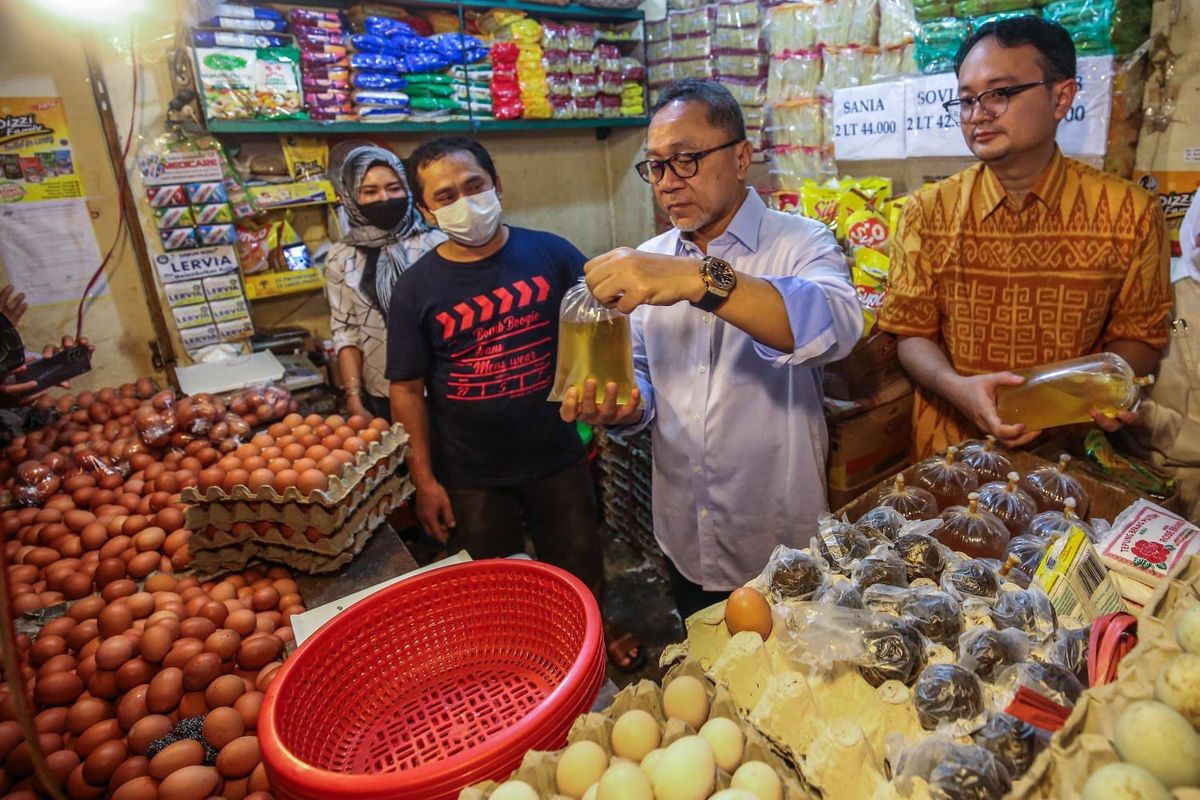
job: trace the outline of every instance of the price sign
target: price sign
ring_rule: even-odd
[[[905,89],[902,81],[890,81],[869,85],[835,90],[833,103],[834,123],[834,140],[836,159],[844,161],[894,159],[902,159],[906,157],[904,127]]]
[[[943,108],[943,103],[958,97],[957,76],[952,72],[906,79],[905,122],[905,142],[908,157],[972,156],[967,147],[959,125]]]
[[[1059,126],[1056,139],[1064,153],[1073,156],[1102,156],[1106,154],[1108,133],[1113,97],[1113,56],[1106,55],[1079,58],[1077,64],[1079,91],[1072,106]]]

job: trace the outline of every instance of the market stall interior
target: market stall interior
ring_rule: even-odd
[[[1200,101],[1200,3],[1195,0],[715,0],[290,0],[14,0],[0,7],[0,621],[0,798],[163,800],[330,798],[653,800],[1183,799],[1200,790],[1200,495],[1192,418],[1173,411],[1198,376],[1185,317],[1199,238],[1182,220],[1199,185],[1190,108]],[[1111,315],[1084,292],[994,301],[998,333],[965,343],[971,353],[1017,341],[1019,376],[990,396],[998,421],[1044,432],[1030,443],[980,430],[930,446],[919,434],[932,387],[897,349],[914,337],[896,310],[900,294],[964,314],[951,289],[912,292],[911,274],[945,254],[925,204],[977,162],[964,132],[977,112],[999,118],[1052,80],[964,95],[956,75],[976,38],[1011,20],[1072,42],[1075,78],[1049,143],[1055,163],[1135,198],[1111,213],[1121,243],[1145,220],[1170,256],[1176,310],[1144,327],[1171,331],[1158,379],[1106,346],[1132,333],[1108,330],[1092,351],[1050,346],[1038,312],[1085,327],[1137,305],[1136,280],[1117,281]],[[763,389],[728,354],[742,352],[787,374],[787,396],[763,400],[772,412],[812,388],[811,428],[754,419],[739,453],[705,451],[683,476],[660,471],[674,439],[732,423],[720,403]],[[782,442],[817,454],[812,492],[821,496],[733,581],[723,580],[778,504],[738,484],[744,463]],[[684,262],[696,296],[661,311],[680,322],[665,350],[628,285],[609,302],[594,278],[598,256],[607,281],[614,260],[653,257],[660,276]],[[820,248],[835,274],[749,275],[751,256],[772,244],[749,217]],[[774,284],[787,309],[793,353],[766,346],[724,301]],[[662,151],[655,102],[680,88],[710,126]],[[458,546],[475,526],[526,542],[510,558],[476,558]],[[660,353],[696,381],[696,407],[676,408],[653,358]],[[731,185],[741,202],[720,225],[687,217]],[[827,293],[801,316],[843,322],[812,334],[794,316],[819,284]],[[824,363],[810,350],[845,328],[847,357]],[[693,554],[662,526],[697,519]],[[948,340],[977,334],[978,316],[945,323]],[[1038,184],[1026,207],[1049,207],[1065,189]],[[683,512],[663,484],[693,488]],[[710,474],[742,502],[698,486]],[[1166,307],[1166,288],[1154,283],[1145,304]],[[422,320],[403,329],[396,315],[420,306]],[[483,473],[496,480],[457,484],[446,476]],[[549,530],[579,552],[554,554]]]

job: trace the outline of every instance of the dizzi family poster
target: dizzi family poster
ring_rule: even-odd
[[[75,164],[61,97],[0,97],[0,203],[8,203],[74,199],[83,197],[82,183]]]

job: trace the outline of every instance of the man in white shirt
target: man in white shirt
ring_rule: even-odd
[[[617,406],[615,383],[598,392],[594,382],[570,391],[561,412],[564,419],[653,430],[653,511],[655,534],[671,564],[673,592],[682,618],[720,599],[760,571],[776,544],[805,547],[816,532],[816,516],[826,508],[825,477],[826,437],[819,366],[847,356],[862,333],[862,316],[841,250],[829,231],[816,221],[769,210],[745,181],[752,154],[740,108],[727,89],[715,82],[688,79],[665,89],[647,132],[647,160],[636,165],[675,227],[635,249],[621,248],[591,260],[584,268],[588,284],[598,301],[632,314],[635,370],[639,388],[627,406]]]

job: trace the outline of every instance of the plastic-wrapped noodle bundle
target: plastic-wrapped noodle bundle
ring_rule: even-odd
[[[767,102],[775,104],[801,99],[811,96],[821,84],[823,69],[823,60],[820,52],[816,50],[803,50],[771,55],[769,64],[767,87]]]
[[[776,54],[812,49],[822,42],[817,38],[816,23],[817,7],[809,3],[789,3],[769,9],[765,29],[771,53]]]
[[[819,98],[811,97],[805,99],[786,102],[771,106],[769,110],[770,122],[766,129],[771,136],[771,141],[777,144],[819,146],[823,144],[823,107]]]
[[[954,59],[961,44],[968,36],[969,28],[968,21],[952,17],[943,17],[921,24],[916,37],[915,59],[922,71],[928,74],[947,71],[953,68]]]

